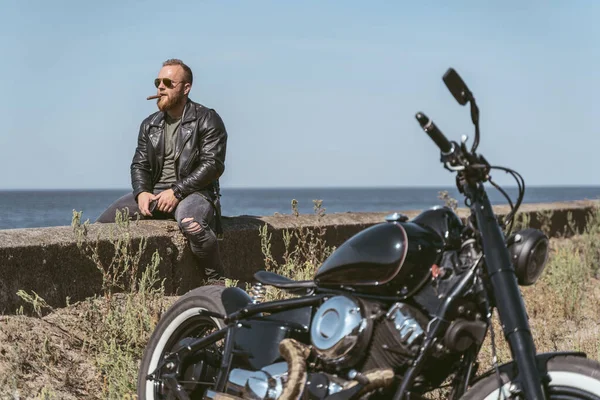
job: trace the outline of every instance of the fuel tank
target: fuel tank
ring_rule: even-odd
[[[404,297],[409,296],[421,287],[430,275],[432,265],[438,261],[444,247],[443,238],[432,228],[412,222],[393,221],[381,223],[368,228],[353,236],[335,250],[316,272],[315,279],[316,284],[323,287],[346,287],[361,292]]]

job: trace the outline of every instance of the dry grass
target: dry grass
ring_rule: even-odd
[[[130,223],[127,213],[117,215],[112,242],[115,254],[109,263],[101,263],[98,251],[98,239],[88,237],[88,221],[82,224],[79,213],[74,213],[72,227],[81,251],[93,260],[103,278],[103,295],[54,311],[35,293],[18,292],[25,304],[38,317],[30,317],[23,315],[0,317],[0,399],[38,398],[43,399],[120,399],[134,396],[138,366],[145,345],[161,314],[174,299],[164,296],[164,286],[158,277],[159,253],[155,252],[149,265],[142,267],[140,263],[141,256],[146,249],[146,243],[144,239],[135,246],[130,237]]]
[[[309,280],[313,279],[316,269],[336,248],[327,245],[325,241],[326,228],[321,225],[322,218],[325,214],[325,210],[322,206],[322,201],[314,200],[314,213],[317,217],[316,227],[312,229],[300,227],[293,230],[285,230],[283,234],[284,252],[279,262],[271,253],[271,237],[265,224],[259,231],[261,242],[261,247],[264,257],[266,269],[295,280]],[[268,287],[266,292],[265,301],[270,301],[290,297],[285,292],[273,287]],[[299,217],[297,200],[291,200],[292,215]]]
[[[594,275],[594,264],[589,264],[584,256],[585,250],[584,243],[590,238],[584,237],[577,237],[572,240],[566,241],[551,240],[552,250],[547,268],[540,280],[533,286],[522,288],[533,334],[538,352],[563,351],[585,351],[590,358],[600,360],[600,282]],[[510,352],[503,338],[498,319],[494,319],[494,329],[496,333],[497,355],[500,363],[510,361]],[[490,339],[489,334],[479,358],[482,368],[490,368],[492,364]],[[595,240],[600,243],[600,235]]]

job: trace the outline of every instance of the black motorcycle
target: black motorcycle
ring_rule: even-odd
[[[420,125],[440,149],[443,166],[456,174],[456,184],[472,214],[464,222],[447,206],[426,210],[410,221],[398,213],[346,240],[318,269],[312,281],[295,281],[265,270],[255,273],[258,293],[266,284],[289,291],[293,298],[262,303],[237,287],[204,286],[184,294],[163,316],[152,335],[142,359],[138,380],[139,400],[172,399],[417,399],[449,382],[451,399],[600,399],[600,364],[577,352],[537,354],[519,286],[534,284],[546,266],[549,239],[539,230],[525,229],[511,234],[514,217],[526,191],[522,177],[511,169],[492,166],[476,151],[479,141],[479,111],[472,93],[452,68],[442,78],[460,105],[469,103],[476,134],[470,150],[464,135],[460,144],[448,140],[422,112],[415,115]],[[513,361],[478,375],[477,356],[489,331],[493,344],[492,309],[496,308]],[[503,219],[494,214],[484,186],[487,181],[505,195],[512,211]],[[515,205],[490,176],[491,169],[499,169],[515,177],[519,192]]]

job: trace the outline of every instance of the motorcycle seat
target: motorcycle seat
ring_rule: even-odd
[[[315,282],[311,280],[301,281],[296,281],[275,273],[268,271],[261,270],[255,273],[254,278],[259,282],[265,285],[269,285],[277,288],[284,289],[306,289],[315,288],[316,286]]]

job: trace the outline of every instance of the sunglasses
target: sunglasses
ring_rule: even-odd
[[[158,88],[161,82],[162,81],[167,88],[171,88],[177,85],[173,85],[176,84],[183,82],[184,81],[173,81],[169,78],[156,78],[154,81],[155,87]]]

